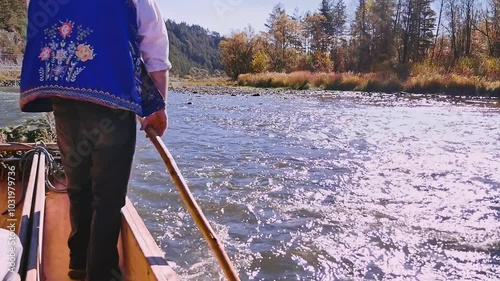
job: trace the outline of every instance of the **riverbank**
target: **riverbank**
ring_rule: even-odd
[[[300,72],[287,73],[246,74],[240,75],[238,79],[238,85],[245,86],[263,88],[285,88],[302,90],[315,89],[339,91],[377,92],[392,93],[399,93],[403,92],[415,94],[442,94],[454,96],[500,97],[500,81],[490,81],[478,76],[466,76],[455,74],[441,74],[431,73],[412,76],[404,81],[393,75],[372,73],[368,74],[340,73],[322,73]]]
[[[252,87],[230,86],[206,86],[179,85],[175,86],[169,86],[169,92],[196,94],[224,95],[237,96],[243,95],[252,96],[256,96],[277,94],[281,94],[285,93],[290,94],[294,94],[305,93],[301,90],[288,89],[284,88],[262,88]]]
[[[19,87],[20,85],[20,81],[17,79],[1,79],[0,77],[0,88],[12,88]]]
[[[454,94],[449,94],[437,92],[431,93],[416,93],[404,91],[377,91],[343,90],[328,89],[316,87],[312,87],[308,89],[296,89],[289,87],[265,87],[245,86],[209,85],[184,83],[176,83],[169,87],[169,92],[196,94],[223,95],[236,96],[257,96],[281,94],[286,94],[295,95],[308,93],[323,94],[327,95],[333,93],[337,94],[357,92],[372,96],[387,95],[391,96],[395,95],[399,97],[404,97],[412,99],[417,98],[428,98],[444,100],[452,98],[455,101],[462,101],[470,99],[477,99],[490,98],[496,100],[500,98],[500,87],[494,92],[488,92],[488,95],[482,95],[476,93],[472,94],[468,91],[458,92]],[[19,92],[19,85],[17,80],[16,82],[4,85],[0,83],[0,92]]]
[[[0,61],[0,87],[19,87],[19,81],[21,73],[21,66],[16,64],[8,64],[4,62]]]
[[[332,96],[344,97],[350,95],[358,97],[362,96],[376,98],[385,99],[389,98],[415,100],[420,99],[424,99],[440,101],[448,101],[454,103],[483,103],[490,107],[500,107],[500,98],[492,97],[457,95],[454,96],[442,94],[417,94],[405,92],[388,93],[380,92],[337,91],[320,89],[299,90],[286,88],[265,88],[234,86],[170,86],[169,92],[205,95],[253,96],[254,97],[264,96],[281,95],[303,95]]]

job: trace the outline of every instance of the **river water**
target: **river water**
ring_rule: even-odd
[[[171,93],[169,97],[170,128],[163,139],[174,156],[196,199],[222,241],[242,280],[496,280],[500,274],[500,109],[491,106],[494,102],[468,103],[424,98],[411,99],[388,95],[366,95],[351,93],[304,92],[298,95],[285,94],[265,95],[259,97]],[[183,280],[223,280],[222,274],[206,243],[192,221],[153,146],[141,133],[138,142],[129,194],[153,235],[164,250],[170,263]],[[1,126],[13,124],[28,116],[17,111],[17,93],[0,93]]]

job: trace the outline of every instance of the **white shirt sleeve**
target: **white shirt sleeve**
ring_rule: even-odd
[[[23,249],[21,242],[18,236],[14,233],[9,231],[10,230],[0,228],[0,241],[5,241],[0,244],[0,280],[11,281],[21,280],[17,272],[19,271]]]
[[[138,32],[141,39],[140,48],[141,54],[148,72],[152,72],[171,69],[171,64],[169,60],[169,41],[165,22],[155,1],[156,0],[135,0],[137,4],[138,28]]]

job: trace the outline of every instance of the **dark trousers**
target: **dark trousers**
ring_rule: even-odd
[[[116,110],[90,103],[64,99],[53,99],[53,105],[58,145],[61,152],[63,166],[66,174],[70,204],[70,211],[71,231],[68,241],[70,252],[70,269],[87,269],[88,281],[102,281],[121,280],[121,273],[118,265],[119,259],[117,245],[121,224],[121,209],[125,204],[126,194],[136,142],[136,124],[135,113],[123,110]]]

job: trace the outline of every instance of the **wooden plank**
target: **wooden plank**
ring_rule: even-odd
[[[34,149],[37,145],[38,144],[32,143],[4,143],[0,144],[0,151],[11,152],[22,151],[26,151]],[[55,143],[48,143],[44,145],[50,150],[59,150],[58,145]]]
[[[53,280],[62,281],[69,281],[68,273],[69,267],[69,249],[67,243],[71,229],[69,211],[69,199],[67,193],[60,193],[49,191],[46,197],[45,210],[44,236],[43,245],[43,256],[42,258],[43,272],[41,280],[45,280],[49,281]]]
[[[41,154],[38,168],[37,183],[37,194],[36,199],[35,212],[40,212],[40,218],[38,234],[39,236],[38,242],[37,260],[38,280],[40,280],[40,276],[43,274],[42,269],[42,256],[43,250],[44,232],[45,210],[45,202],[46,194],[45,190],[46,184],[46,154]]]
[[[44,218],[45,196],[45,155],[41,153],[39,164],[37,171],[37,177],[35,189],[35,201],[34,203],[31,238],[28,257],[27,271],[25,281],[36,281],[40,280],[40,268],[43,237],[43,224]]]
[[[27,265],[31,240],[30,236],[31,234],[33,203],[36,189],[35,186],[37,182],[36,180],[38,168],[39,158],[39,154],[35,153],[32,160],[29,176],[28,183],[26,190],[26,194],[24,200],[22,212],[20,225],[19,234],[20,239],[23,246],[23,252],[21,262],[21,267],[20,269],[21,277],[25,276],[27,269]]]
[[[125,207],[122,210],[123,217],[121,234],[122,240],[123,254],[126,280],[139,280],[148,281],[156,280],[160,281],[175,280],[179,280],[179,278],[168,264],[164,257],[164,254],[156,243],[130,200],[127,198]]]
[[[158,247],[133,206],[134,205],[130,205],[123,208],[122,227],[118,244],[120,255],[120,267],[125,276],[126,280],[132,281],[167,280],[178,280],[173,271],[169,266],[165,269],[166,262],[163,257],[163,253]],[[70,281],[67,275],[69,260],[69,250],[67,246],[67,239],[70,231],[69,212],[69,202],[67,194],[61,193],[49,192],[46,199],[44,239],[43,264],[43,275],[41,280],[47,280]],[[142,231],[140,231],[136,223],[138,220],[142,225]],[[149,236],[149,243],[145,242],[144,236]],[[129,210],[130,206],[135,212],[135,217]],[[150,251],[151,247],[156,251]],[[171,271],[171,273],[165,273],[165,271]],[[144,232],[140,235],[135,234]],[[160,256],[160,259],[154,258]]]

